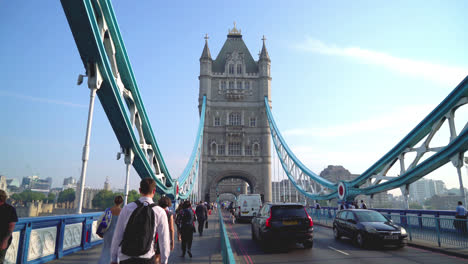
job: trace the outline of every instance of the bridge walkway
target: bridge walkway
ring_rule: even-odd
[[[194,234],[192,249],[193,258],[189,258],[187,254],[186,254],[185,258],[180,257],[181,253],[181,247],[180,242],[176,241],[175,247],[170,256],[168,263],[174,264],[177,263],[206,264],[214,264],[223,263],[221,254],[220,231],[219,219],[217,213],[213,213],[209,218],[208,229],[206,229],[201,237],[198,233]],[[49,262],[55,264],[70,264],[93,263],[98,263],[98,262],[102,248],[102,244],[90,249],[65,256],[62,258]]]

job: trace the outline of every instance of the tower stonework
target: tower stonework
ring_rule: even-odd
[[[265,38],[263,38],[263,45],[258,61],[254,60],[244,42],[240,31],[235,27],[230,30],[224,45],[214,61],[212,58],[208,46],[208,37],[205,37],[205,45],[200,59],[199,94],[199,108],[201,112],[203,96],[206,96],[206,110],[201,167],[201,173],[199,179],[199,191],[198,195],[202,200],[216,201],[218,184],[223,180],[233,178],[241,179],[249,184],[251,193],[257,193],[262,195],[265,201],[271,201],[271,148],[270,133],[265,108],[264,98],[267,97],[271,108],[271,79],[270,70],[271,62],[265,44]]]

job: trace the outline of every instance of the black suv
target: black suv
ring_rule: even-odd
[[[403,248],[407,243],[407,231],[402,227],[393,223],[393,222],[377,211],[361,209],[353,209],[351,210],[343,210],[337,213],[333,223],[333,229],[334,237],[338,240],[341,236],[345,236],[354,239],[358,246],[363,247],[366,245],[385,244],[389,244],[396,245]]]
[[[312,248],[313,244],[313,221],[302,204],[282,203],[278,204],[266,203],[259,211],[256,216],[252,219],[251,224],[252,240],[259,240],[266,246],[270,246],[270,243],[275,242],[281,243],[288,242],[294,243],[295,242],[302,243],[305,248]]]

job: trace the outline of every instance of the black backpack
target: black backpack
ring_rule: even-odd
[[[182,226],[187,225],[193,225],[193,212],[191,208],[187,208],[182,211],[182,217],[181,222]]]
[[[123,239],[121,243],[121,249],[122,253],[128,256],[134,257],[143,255],[147,253],[151,248],[153,244],[153,239],[155,223],[155,216],[152,208],[156,205],[155,203],[147,205],[145,205],[138,200],[134,202],[137,204],[137,208],[133,211],[128,221],[124,232]]]

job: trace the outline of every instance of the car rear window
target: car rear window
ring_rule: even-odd
[[[272,217],[307,217],[306,213],[303,207],[301,206],[273,206],[271,210]]]

